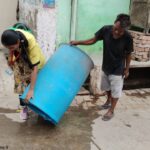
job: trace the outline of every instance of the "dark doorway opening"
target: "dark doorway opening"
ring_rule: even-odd
[[[129,77],[125,80],[124,84],[124,88],[122,88],[126,90],[133,89],[146,88],[150,88],[150,67],[139,67],[137,68],[130,68],[130,73]]]

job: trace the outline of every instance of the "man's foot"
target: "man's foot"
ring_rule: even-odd
[[[111,104],[106,104],[108,103],[104,104],[100,106],[99,107],[100,110],[109,109],[111,106]]]
[[[29,119],[28,118],[28,109],[29,108],[25,107],[20,111],[20,119],[25,120]]]
[[[108,121],[114,117],[114,112],[112,111],[108,111],[102,118],[103,121]]]

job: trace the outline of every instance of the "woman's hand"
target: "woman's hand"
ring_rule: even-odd
[[[30,89],[27,94],[25,99],[25,103],[28,103],[31,98],[33,98],[34,92],[34,91]]]

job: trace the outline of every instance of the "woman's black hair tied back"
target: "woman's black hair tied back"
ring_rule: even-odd
[[[6,46],[8,46],[16,44],[19,39],[20,39],[18,33],[16,31],[9,29],[7,30],[5,30],[2,34],[1,39],[1,43]]]

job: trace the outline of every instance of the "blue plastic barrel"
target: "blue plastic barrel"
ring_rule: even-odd
[[[28,106],[34,111],[47,120],[51,121],[53,124],[57,124],[60,120],[68,108],[74,98],[78,92],[85,81],[94,65],[90,57],[84,52],[78,48],[76,47],[65,44],[62,44],[56,51],[53,56],[49,59],[45,65],[40,71],[38,74],[37,79],[34,90],[34,98],[29,100],[29,104]],[[29,89],[29,85],[25,90],[22,96],[20,97],[22,100],[25,99],[27,93]]]

